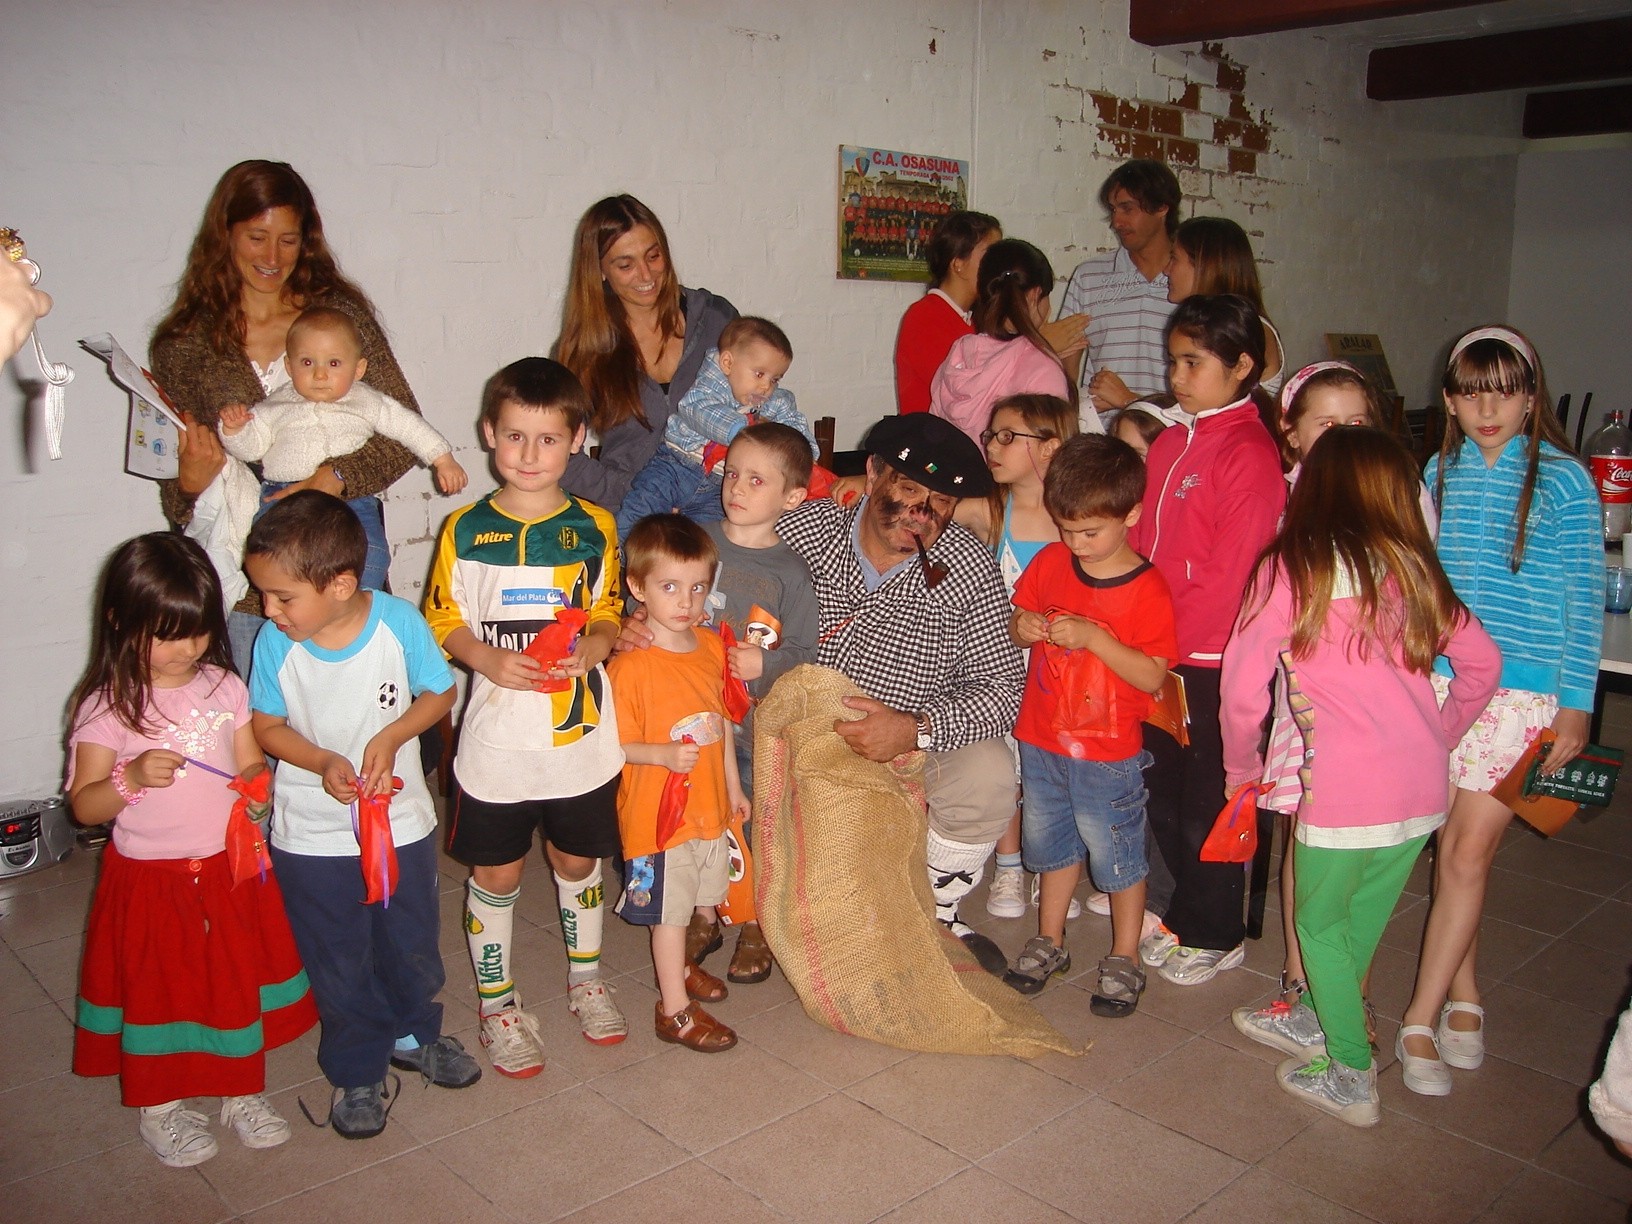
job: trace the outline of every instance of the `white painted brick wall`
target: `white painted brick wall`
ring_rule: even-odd
[[[1128,42],[1124,1],[836,0],[821,6],[694,0],[690,4],[356,0],[348,5],[191,0],[153,7],[60,0],[10,8],[0,49],[0,105],[9,135],[0,154],[0,221],[22,229],[59,303],[42,332],[53,357],[75,361],[64,461],[20,444],[23,400],[12,377],[0,379],[0,574],[7,591],[0,630],[12,723],[0,755],[0,798],[47,792],[59,779],[63,703],[86,658],[91,587],[102,558],[121,537],[163,526],[151,485],[121,473],[123,400],[75,338],[109,329],[138,354],[169,299],[208,191],[227,165],[253,155],[291,160],[311,182],[342,265],[373,297],[429,419],[452,438],[479,494],[490,486],[472,422],[481,381],[504,361],[547,350],[557,332],[572,227],[599,196],[628,189],[664,217],[683,277],[784,323],[797,350],[788,384],[810,416],[837,415],[841,445],[892,406],[890,351],[896,320],[918,290],[834,279],[836,146],[853,141],[975,159],[974,202],[1049,252],[1062,279],[1082,256],[1110,245],[1094,193],[1117,159],[1099,143],[1094,113],[1062,83],[1164,101],[1195,48],[1150,50]],[[1517,129],[1511,103],[1478,99],[1381,107],[1360,100],[1364,60],[1327,37],[1295,34],[1232,41],[1225,50],[1249,69],[1248,103],[1269,113],[1286,183],[1235,188],[1225,173],[1199,174],[1224,212],[1266,234],[1270,303],[1294,360],[1316,355],[1321,331],[1380,331],[1401,380],[1419,399],[1434,349],[1463,322],[1499,316],[1505,304],[1515,156],[1510,143],[1469,134]],[[429,562],[431,534],[450,504],[418,470],[398,484],[388,504],[396,589],[415,596]]]

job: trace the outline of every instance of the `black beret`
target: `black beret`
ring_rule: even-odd
[[[982,450],[960,429],[943,418],[924,412],[884,417],[868,431],[863,448],[871,455],[879,457],[903,475],[933,491],[958,498],[985,496],[995,487]]]

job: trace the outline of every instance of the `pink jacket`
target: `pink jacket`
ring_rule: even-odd
[[[1181,664],[1216,669],[1257,558],[1274,536],[1288,494],[1278,454],[1250,399],[1200,414],[1160,433],[1150,448],[1142,515],[1129,534],[1132,547],[1153,562],[1166,578],[1174,601]]]
[[[956,340],[932,381],[930,412],[956,425],[979,444],[979,434],[988,427],[992,405],[999,398],[1014,394],[1043,393],[1069,398],[1068,379],[1059,361],[1021,336],[1008,340],[973,333]]]
[[[1269,683],[1286,650],[1295,711],[1307,700],[1313,722],[1305,737],[1312,774],[1299,818],[1316,827],[1351,828],[1393,823],[1446,812],[1449,800],[1447,765],[1449,752],[1483,710],[1497,686],[1501,670],[1501,652],[1472,613],[1452,634],[1444,650],[1455,671],[1444,707],[1438,707],[1430,676],[1406,671],[1396,652],[1384,657],[1375,646],[1362,658],[1352,623],[1359,601],[1352,597],[1332,600],[1325,631],[1309,658],[1290,659],[1291,590],[1284,576],[1278,577],[1266,604],[1259,610],[1244,609],[1222,658],[1220,715],[1224,764],[1230,789],[1261,776],[1260,731],[1269,703]]]

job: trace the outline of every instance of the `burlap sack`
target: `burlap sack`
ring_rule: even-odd
[[[1083,1052],[1042,1018],[1021,996],[981,969],[964,945],[935,920],[925,863],[926,815],[921,784],[922,754],[912,753],[887,766],[854,754],[832,728],[836,719],[857,717],[838,700],[862,692],[836,671],[807,664],[785,674],[757,711],[754,762],[754,843],[757,907],[763,930],[778,963],[812,1019],[835,1030],[905,1049],[964,1054],[1010,1054],[1030,1059],[1050,1050],[1075,1055]]]

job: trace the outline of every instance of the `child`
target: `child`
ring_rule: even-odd
[[[139,1135],[163,1164],[178,1168],[200,1164],[219,1151],[203,1114],[184,1108],[183,1097],[221,1095],[220,1119],[248,1148],[270,1148],[288,1140],[290,1128],[265,1099],[265,1054],[312,1028],[318,1016],[289,928],[275,875],[234,885],[225,850],[232,776],[249,780],[267,768],[251,728],[246,688],[231,668],[220,588],[214,569],[200,545],[178,534],[156,533],[129,540],[115,551],[101,579],[91,664],[75,691],[69,736],[68,795],[76,820],[85,825],[113,824],[87,926],[76,1018],[73,1070],[83,1076],[120,1075],[123,1104],[140,1108]]]
[[[1151,445],[1159,434],[1170,425],[1168,421],[1141,406],[1148,401],[1139,401],[1117,412],[1112,432],[1116,437],[1132,446],[1142,459],[1146,459]]]
[[[347,314],[335,308],[308,308],[289,326],[285,361],[291,381],[250,410],[237,403],[221,409],[220,425],[224,449],[238,460],[261,462],[263,508],[272,493],[290,483],[309,479],[327,456],[351,454],[377,433],[401,443],[433,469],[438,487],[447,495],[465,488],[467,475],[451,454],[451,444],[420,416],[361,380],[367,368],[358,327]],[[389,557],[379,505],[376,498],[357,498],[350,503],[369,533],[370,557],[361,584],[369,589],[383,589]]]
[[[1047,258],[1036,246],[1018,239],[1003,239],[990,245],[980,262],[978,290],[971,317],[975,334],[956,340],[932,382],[930,412],[951,422],[975,440],[986,426],[995,402],[1003,396],[1031,393],[1054,395],[1078,407],[1077,392],[1040,329],[1047,321],[1054,274]],[[1092,405],[1079,408],[1082,432],[1104,432]]]
[[[1483,621],[1504,654],[1500,685],[1493,700],[1452,754],[1453,803],[1437,848],[1435,886],[1413,998],[1406,1010],[1398,1048],[1406,1086],[1419,1094],[1445,1095],[1451,1087],[1447,1065],[1471,1071],[1484,1060],[1483,1012],[1475,975],[1476,938],[1490,867],[1512,813],[1489,793],[1543,728],[1558,736],[1547,755],[1546,772],[1561,770],[1585,746],[1595,693],[1603,620],[1601,509],[1592,481],[1570,451],[1551,405],[1537,355],[1527,339],[1509,327],[1487,327],[1468,332],[1453,345],[1442,385],[1447,410],[1446,439],[1425,474],[1440,509],[1439,554],[1453,587]]]
[[[1129,542],[1166,577],[1174,603],[1179,659],[1174,670],[1186,687],[1191,745],[1183,748],[1163,730],[1150,729],[1145,741],[1157,764],[1149,772],[1149,817],[1157,847],[1175,883],[1171,901],[1152,895],[1149,907],[1167,921],[1141,943],[1141,959],[1174,985],[1198,985],[1243,962],[1243,873],[1239,864],[1200,862],[1199,850],[1215,820],[1224,791],[1218,720],[1218,662],[1258,555],[1274,534],[1286,495],[1276,448],[1250,396],[1263,362],[1264,329],[1252,305],[1240,297],[1196,295],[1178,305],[1168,324],[1169,378],[1185,421],[1161,433],[1151,447],[1142,513]]]
[[[652,648],[622,652],[609,667],[627,761],[617,799],[627,884],[617,910],[627,922],[651,927],[651,949],[661,997],[656,1006],[655,1033],[662,1040],[710,1054],[734,1047],[737,1035],[700,1006],[726,998],[727,987],[685,956],[687,927],[697,907],[717,906],[727,896],[728,862],[724,833],[729,810],[746,819],[749,806],[740,786],[731,723],[725,718],[722,685],[725,663],[722,643],[714,632],[699,629],[719,554],[713,542],[699,525],[679,515],[655,515],[639,522],[624,543],[630,592],[645,606]],[[677,773],[690,777],[681,812],[664,811],[668,780]],[[671,814],[676,826],[661,827]]]
[[[718,348],[709,353],[693,385],[665,426],[664,444],[636,476],[616,516],[620,539],[644,515],[677,511],[699,522],[717,522],[721,515],[719,464],[727,444],[753,420],[777,421],[799,430],[814,456],[817,443],[792,394],[779,386],[792,361],[792,346],[782,329],[763,317],[743,316],[730,321],[721,333]]]
[[[1329,430],[1346,425],[1375,425],[1382,419],[1385,405],[1357,369],[1345,362],[1325,361],[1306,366],[1288,379],[1281,393],[1279,438],[1288,487],[1295,486],[1304,456]],[[1275,678],[1274,712],[1262,781],[1272,788],[1259,799],[1259,807],[1280,817],[1282,846],[1289,848],[1295,814],[1303,793],[1298,771],[1303,761],[1304,743],[1288,703],[1285,676]],[[1295,905],[1294,855],[1283,851],[1280,875],[1280,890],[1285,956],[1281,978],[1281,1001],[1291,1006],[1307,989],[1294,923]],[[1375,1027],[1368,993],[1366,1000],[1368,1033]],[[1427,518],[1432,536],[1432,513]]]
[[[1254,579],[1223,661],[1221,707],[1226,777],[1232,789],[1260,778],[1263,764],[1258,747],[1269,679],[1283,669],[1305,741],[1316,749],[1303,760],[1295,845],[1297,934],[1309,980],[1309,994],[1295,1004],[1234,1011],[1233,1022],[1245,1036],[1293,1055],[1276,1069],[1283,1089],[1355,1126],[1374,1126],[1381,1118],[1360,983],[1426,837],[1445,822],[1444,761],[1495,689],[1502,661],[1495,644],[1452,592],[1414,503],[1416,469],[1402,447],[1382,431],[1359,427],[1335,431],[1309,453],[1280,532]],[[1430,676],[1436,655],[1444,654],[1456,671],[1441,709]]]
[[[719,566],[707,599],[706,625],[730,624],[739,642],[730,652],[730,665],[757,703],[791,667],[814,661],[819,616],[809,573],[803,561],[775,534],[777,517],[805,500],[814,462],[800,432],[777,422],[762,422],[745,428],[732,442],[724,463],[722,495],[725,519],[703,527],[719,551]],[[743,924],[727,973],[727,980],[748,985],[766,980],[772,969],[772,956],[757,922]],[[699,964],[723,942],[715,915],[707,911],[694,915],[687,934],[688,959]],[[751,796],[753,711],[734,734],[739,778],[744,793]]]
[[[472,681],[453,767],[455,786],[449,817],[449,854],[471,868],[464,921],[480,999],[481,1042],[497,1072],[515,1079],[536,1076],[545,1066],[537,1022],[523,1007],[511,974],[514,912],[535,833],[541,834],[555,884],[568,963],[568,1006],[589,1042],[606,1046],[624,1041],[628,1026],[600,972],[603,919],[602,859],[618,852],[616,794],[623,758],[602,664],[615,638],[621,599],[615,528],[607,511],[568,495],[559,485],[569,458],[583,447],[590,404],[576,376],[554,360],[529,356],[498,371],[484,387],[480,421],[502,488],[450,516],[442,530],[424,606],[434,634],[450,657],[471,669]],[[569,607],[588,619],[569,655],[545,664],[522,651]],[[545,680],[564,682],[558,691],[539,691]]]
[[[961,499],[953,517],[994,548],[1009,598],[1024,570],[1046,545],[1060,541],[1059,531],[1043,502],[1043,484],[1050,462],[1064,441],[1079,434],[1077,413],[1067,400],[1054,395],[1024,394],[1001,397],[995,404],[980,440],[997,487],[992,497]],[[1017,918],[1027,913],[1019,811],[997,844],[995,867],[986,902],[987,911],[996,917]],[[1080,916],[1080,905],[1073,896],[1069,904],[1068,920]]]
[[[1062,946],[1067,900],[1080,878],[1085,852],[1094,884],[1110,897],[1113,949],[1101,962],[1090,1009],[1097,1015],[1122,1018],[1134,1012],[1146,981],[1137,959],[1145,910],[1145,769],[1152,759],[1142,746],[1141,724],[1177,653],[1171,597],[1160,573],[1128,545],[1128,531],[1141,516],[1146,470],[1130,446],[1114,439],[1089,434],[1066,442],[1050,466],[1044,497],[1062,538],[1039,553],[1016,585],[1010,631],[1015,644],[1031,648],[1029,673],[1017,725],[1024,795],[1023,830],[1026,866],[1040,874],[1039,934],[1030,940],[1004,980],[1025,995],[1040,991],[1049,975],[1067,972],[1071,958]]]
[[[358,585],[368,544],[361,523],[343,501],[313,489],[284,498],[253,526],[246,543],[245,572],[261,594],[269,621],[255,642],[251,702],[256,739],[278,764],[271,853],[288,901],[290,920],[323,1022],[317,1061],[333,1089],[328,1120],[343,1138],[368,1138],[383,1131],[389,1113],[384,1083],[389,1065],[415,1070],[440,1087],[463,1088],[480,1078],[480,1068],[457,1040],[441,1033],[444,974],[438,943],[438,885],[433,804],[422,774],[417,738],[453,707],[455,684],[423,620],[410,603]],[[365,904],[368,887],[354,818],[360,795],[387,798],[399,880],[385,901]]]

